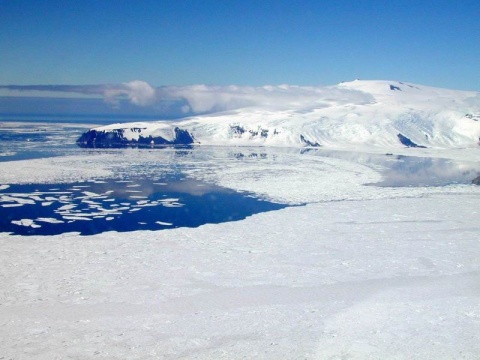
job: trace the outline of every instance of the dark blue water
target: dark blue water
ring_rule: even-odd
[[[0,232],[7,232],[22,235],[52,235],[70,232],[77,232],[83,235],[88,235],[111,231],[125,232],[139,230],[159,230],[180,227],[197,227],[204,224],[240,220],[257,213],[284,208],[286,205],[273,203],[255,198],[251,195],[185,178],[172,177],[155,181],[140,179],[126,181],[118,180],[65,184],[44,184],[12,185],[0,191]]]

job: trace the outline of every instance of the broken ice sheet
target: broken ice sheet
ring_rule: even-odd
[[[37,224],[35,224],[34,220],[30,219],[23,219],[19,220],[12,220],[11,223],[16,225],[35,228],[40,228],[41,226]]]

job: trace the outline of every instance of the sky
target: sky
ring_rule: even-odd
[[[331,85],[355,79],[386,79],[454,89],[480,91],[480,3],[476,0],[437,1],[407,0],[315,0],[261,0],[135,0],[81,0],[0,0],[0,85],[67,85],[120,84],[141,80],[154,87],[198,84],[252,86],[288,84],[306,86]],[[4,88],[0,96],[12,96]]]

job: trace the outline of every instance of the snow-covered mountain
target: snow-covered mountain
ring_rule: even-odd
[[[480,129],[480,93],[436,88],[394,81],[366,81],[356,80],[326,87],[312,87],[282,86],[262,88],[262,101],[258,104],[243,106],[232,110],[193,117],[177,122],[165,121],[116,124],[95,128],[84,134],[77,142],[84,146],[165,145],[181,145],[194,144],[232,146],[254,145],[265,146],[321,146],[335,148],[349,148],[353,146],[366,146],[388,148],[423,146],[427,147],[454,148],[479,147]]]

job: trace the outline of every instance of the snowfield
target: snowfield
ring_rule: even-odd
[[[138,232],[127,234],[108,233],[86,238],[68,234],[50,238],[2,238],[2,267],[1,346],[3,355],[12,358],[52,359],[57,358],[181,358],[204,359],[226,358],[297,359],[353,358],[476,359],[480,352],[477,336],[480,330],[479,247],[478,203],[480,196],[476,195],[437,195],[429,197],[323,203],[257,215],[244,221],[204,226],[197,229],[175,229],[152,233]]]
[[[23,237],[0,232],[0,359],[436,359],[480,359],[480,256],[479,185],[452,182],[447,186],[410,186],[422,176],[421,170],[395,188],[377,185],[392,176],[389,161],[406,168],[405,155],[433,160],[413,164],[419,167],[441,164],[431,177],[455,177],[459,172],[474,180],[480,170],[478,140],[480,133],[478,93],[434,89],[405,83],[354,81],[326,89],[283,87],[262,89],[264,106],[241,101],[243,108],[193,118],[173,124],[192,133],[202,145],[197,149],[79,149],[57,157],[0,162],[0,191],[7,192],[12,183],[65,183],[107,179],[128,179],[134,176],[155,179],[180,171],[189,178],[252,193],[261,198],[292,205],[281,210],[257,214],[241,221],[159,231],[107,232],[91,236],[68,233],[49,237],[35,236]],[[172,134],[165,122],[134,124],[153,133]],[[427,148],[407,148],[399,142],[398,133]],[[116,125],[100,128],[106,131],[132,125]],[[333,155],[324,148],[341,149]],[[190,106],[200,106],[190,99]]]

